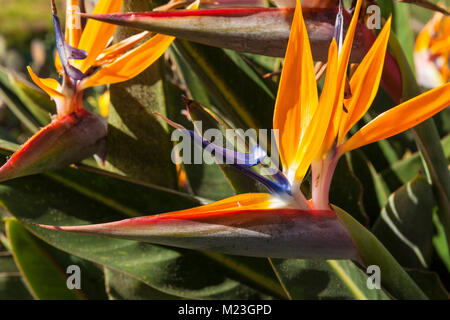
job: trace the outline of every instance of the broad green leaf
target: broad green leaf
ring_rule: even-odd
[[[35,237],[34,238],[38,245],[42,248],[55,264],[59,265],[67,274],[67,268],[70,266],[76,266],[80,268],[80,280],[81,289],[79,290],[86,299],[93,300],[103,300],[107,299],[105,288],[104,276],[100,266],[96,265],[96,264],[86,260],[67,253],[58,249]]]
[[[103,277],[103,273],[98,266],[88,261],[66,253],[55,248],[42,241],[35,237],[32,237],[36,244],[40,248],[43,255],[60,269],[66,272],[68,267],[74,265],[79,267],[81,272],[80,283],[81,286],[80,293],[81,294],[88,299],[103,300],[107,298],[105,291],[105,283]],[[8,270],[3,268],[3,266],[0,262],[0,274],[3,272],[8,272]],[[9,270],[10,271],[17,271],[18,276],[22,277],[20,273],[17,269]],[[0,261],[1,261],[3,251],[2,253],[0,250]],[[6,258],[10,258],[15,266],[11,256]],[[8,250],[12,250],[10,245]],[[27,296],[31,297],[29,292]],[[0,235],[0,241],[1,239],[1,233]],[[21,289],[19,285],[18,289]]]
[[[49,113],[52,114],[56,114],[56,107],[55,103],[51,100],[47,94],[32,86],[32,84],[27,81],[23,79],[16,79],[16,85],[20,88],[27,98],[34,102],[35,105],[39,107],[40,110],[35,112],[40,114],[45,111],[47,118]],[[41,114],[39,117],[43,117]],[[31,108],[32,106],[28,107]]]
[[[392,164],[391,167],[381,172],[381,176],[386,182],[389,187],[392,191],[398,188],[402,185],[413,179],[422,167],[422,163],[421,160],[420,155],[417,151],[416,153],[410,155]],[[445,155],[448,159],[450,156],[450,134],[441,140],[441,141]]]
[[[422,289],[427,295],[430,299],[437,300],[449,300],[450,296],[442,282],[437,273],[421,270],[408,270],[408,273],[411,277]]]
[[[269,258],[258,258],[239,256],[234,256],[226,255],[214,252],[205,252],[203,254],[213,260],[223,265],[235,274],[237,278],[242,280],[244,283],[250,280],[255,286],[255,287],[269,295],[279,299],[287,299],[288,297],[277,277],[273,270],[271,262]]]
[[[22,220],[33,233],[46,242],[55,247],[71,254],[132,276],[152,287],[164,293],[181,297],[203,299],[251,298],[255,299],[268,298],[276,294],[266,295],[253,288],[255,280],[246,277],[245,283],[238,281],[236,274],[242,275],[238,268],[232,268],[215,259],[211,259],[201,253],[188,250],[176,249],[130,241],[99,237],[83,236],[45,230],[34,225],[31,222],[59,225],[87,224],[118,220],[126,218],[125,214],[77,192],[44,176],[31,176],[10,181],[0,185],[0,202],[10,213]],[[202,275],[202,277],[192,277],[193,273]],[[259,270],[255,268],[252,272],[259,274]],[[147,214],[152,213],[148,209]]]
[[[210,95],[211,95],[207,87],[203,85],[203,83],[196,72],[194,72],[187,61],[178,49],[178,46],[174,45],[169,47],[168,51],[175,64],[177,72],[176,71],[177,75],[181,78],[184,83],[186,92],[189,97],[198,102],[204,105],[212,106]],[[179,122],[179,119],[175,118],[173,119]]]
[[[132,277],[121,272],[106,268],[104,268],[104,274],[107,294],[110,300],[167,300],[178,299],[178,297],[173,296],[163,293]]]
[[[393,2],[398,0],[379,0],[377,1],[376,2],[379,7],[380,7],[381,11],[381,15],[386,19],[392,14],[393,6]]]
[[[450,274],[450,251],[448,245],[444,228],[439,219],[436,213],[433,216],[433,221],[436,231],[436,233],[433,238],[433,244],[436,252],[439,257],[447,269]]]
[[[109,113],[108,125],[106,169],[138,180],[175,189],[177,181],[175,166],[170,157],[172,146],[166,125],[157,120],[152,112],[157,112],[166,115],[166,102],[162,78],[162,58],[142,73],[132,79],[122,83],[111,85],[110,89],[112,106]],[[149,2],[124,1],[124,9],[138,11],[151,10]],[[118,28],[114,39],[121,40],[135,33],[136,30],[125,28]]]
[[[137,77],[124,83],[111,86],[111,100],[113,105],[110,110],[107,141],[108,149],[106,161],[106,169],[116,173],[128,176],[135,179],[168,187],[176,187],[176,171],[170,157],[172,146],[169,135],[152,113],[157,111],[165,115],[163,96],[163,89],[158,70],[159,66],[156,64]]]
[[[349,157],[342,157],[337,166],[334,174],[332,184],[330,190],[330,202],[340,207],[345,207],[351,212],[353,217],[358,220],[361,224],[366,225],[369,223],[368,218],[362,205],[362,200],[363,186],[360,181],[349,166]]]
[[[0,139],[0,152],[4,155],[9,155],[16,151],[20,146],[19,144],[2,139]]]
[[[414,41],[415,41],[413,32],[411,28],[404,28],[410,25],[410,6],[404,3],[400,3],[399,1],[393,1],[393,29],[399,40],[402,45],[403,49],[406,54],[407,60],[410,66],[414,65],[413,59],[414,45]]]
[[[450,15],[450,11],[446,8],[448,8],[448,2],[447,0],[442,3],[441,1],[435,0],[399,0],[399,2],[403,2],[413,4],[419,7],[420,7],[438,12],[439,12],[445,15]]]
[[[357,178],[361,181],[363,190],[362,199],[362,205],[370,220],[371,225],[378,217],[382,207],[384,206],[387,200],[388,194],[384,183],[370,161],[369,161],[361,150],[355,150],[347,156],[350,158],[352,170]]]
[[[17,107],[25,107],[25,111],[22,111],[23,115],[27,115],[27,111],[31,114],[34,119],[32,120],[37,120],[40,125],[45,125],[49,123],[51,119],[50,118],[49,111],[42,107],[34,101],[33,97],[30,97],[26,92],[32,92],[31,88],[27,87],[31,84],[25,84],[24,79],[22,82],[18,75],[8,72],[4,69],[0,67],[0,83],[16,95],[21,104],[17,104]],[[50,103],[54,105],[51,101],[49,97],[47,97],[47,104]]]
[[[242,58],[233,53],[226,52],[221,49],[213,48],[180,40],[175,42],[176,48],[202,81],[203,85],[207,88],[214,103],[231,118],[236,127],[241,128],[271,128],[274,102],[273,96],[264,83],[256,82],[251,78],[258,76],[252,71],[247,68],[244,71],[241,66],[244,62],[236,64],[235,60],[242,60]],[[234,54],[234,60],[229,57]]]
[[[5,251],[0,251],[0,299],[5,300],[29,300],[33,298],[28,290],[24,281],[21,274],[17,268],[13,259],[9,252]]]
[[[257,65],[251,63],[251,58],[255,59],[258,63],[262,63],[265,60],[273,61],[276,58],[250,54],[239,54],[234,51],[225,49],[224,51],[233,62],[256,84],[263,90],[264,90],[269,97],[275,101],[277,93],[278,86],[274,82],[269,79],[267,80],[263,78],[264,74]]]
[[[207,152],[203,152],[203,150],[200,146],[192,144],[192,154],[196,153],[202,156],[202,162],[206,162],[199,164],[184,164],[183,167],[185,168],[189,183],[194,193],[201,197],[214,200],[219,200],[234,195],[235,193],[229,182],[228,182],[224,173],[215,162],[214,158]]]
[[[78,290],[70,290],[66,285],[67,276],[64,272],[38,244],[33,237],[17,220],[11,218],[6,220],[6,228],[12,251],[15,260],[31,292],[36,299],[79,299],[84,297]]]
[[[308,260],[290,259],[286,260],[276,259],[271,259],[274,269],[290,298],[296,300],[322,299],[371,300],[384,300],[389,298],[381,289],[369,289],[367,285],[368,276],[350,260]]]
[[[241,55],[248,64],[256,73],[262,77],[268,73],[273,73],[280,72],[282,67],[282,58],[277,58],[260,55],[254,54],[242,53]],[[270,89],[276,82],[274,77],[270,77],[263,80]],[[275,87],[275,93],[276,91],[276,85]]]
[[[427,297],[412,279],[408,275],[390,253],[373,234],[361,225],[352,217],[347,213],[337,207],[333,207],[338,217],[350,234],[359,253],[361,260],[366,266],[375,265],[379,267],[381,271],[381,285],[390,295],[397,299],[427,299]]]
[[[103,175],[101,170],[94,170],[94,172],[88,172],[89,167],[82,167],[87,170],[78,170],[70,168],[52,172],[45,174],[53,181],[66,187],[111,209],[130,217],[134,217],[152,213],[158,213],[180,209],[185,209],[200,204],[199,200],[189,195],[169,189],[149,184],[139,185],[129,181],[121,180],[122,177],[114,175],[107,176]]]
[[[18,98],[13,92],[0,82],[0,97],[5,103],[9,109],[17,118],[23,125],[29,133],[33,133],[39,130],[39,125],[37,121],[33,117],[26,109]]]
[[[433,226],[432,219],[435,202],[431,187],[423,176],[419,176],[390,195],[388,203],[383,209],[373,228],[373,233],[384,245],[402,266],[413,268],[426,268],[430,265],[432,253],[432,247]]]

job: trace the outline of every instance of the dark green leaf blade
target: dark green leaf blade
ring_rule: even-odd
[[[350,234],[356,246],[362,261],[366,265],[377,265],[381,271],[381,285],[389,294],[398,299],[427,299],[427,297],[412,279],[408,275],[376,237],[360,224],[352,217],[348,213],[337,207],[333,207],[338,217]]]
[[[382,290],[376,289],[368,289],[367,282],[368,275],[361,270],[350,260],[306,260],[290,259],[286,260],[276,259],[271,259],[275,270],[286,291],[289,293],[290,298],[296,300],[312,299],[379,300],[390,299]]]
[[[70,299],[68,300],[84,298],[79,290],[72,290],[68,288],[66,283],[67,279],[67,275],[43,250],[23,226],[16,219],[6,219],[6,226],[7,234],[10,242],[13,255],[28,286],[33,295],[37,299]]]
[[[431,264],[432,250],[433,224],[432,220],[435,201],[431,187],[424,176],[418,176],[417,178],[400,188],[389,197],[388,203],[383,209],[379,218],[376,222],[373,228],[373,233],[384,245],[397,260],[401,264],[405,267],[416,268],[426,268]]]
[[[130,241],[88,236],[83,236],[45,230],[34,225],[30,221],[55,225],[66,224],[86,224],[118,220],[126,218],[124,214],[76,192],[69,188],[43,176],[31,176],[3,183],[0,187],[0,202],[11,213],[22,220],[29,229],[40,238],[54,247],[85,259],[125,273],[131,275],[155,289],[168,294],[186,298],[209,299],[227,299],[232,298],[249,299],[271,298],[271,295],[263,294],[253,288],[253,281],[249,281],[247,285],[237,280],[236,274],[216,260],[211,260],[204,255],[190,250],[176,249]],[[192,277],[192,273],[201,274],[201,277]],[[33,190],[32,194],[27,190]]]

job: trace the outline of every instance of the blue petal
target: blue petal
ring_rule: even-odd
[[[65,47],[67,54],[70,59],[75,59],[79,60],[84,59],[87,57],[87,52],[84,50],[73,47],[66,43],[65,42]]]
[[[205,139],[195,132],[191,130],[183,129],[186,130],[194,141],[195,142],[205,148],[212,145],[213,146],[212,155],[221,160],[223,160],[223,163],[233,165],[238,165],[247,168],[249,168],[258,164],[268,155],[262,148],[258,146],[254,146],[251,153],[244,153],[238,152],[221,147]]]
[[[53,6],[53,19],[55,32],[56,44],[57,49],[61,62],[63,68],[65,72],[71,79],[75,80],[79,80],[83,79],[84,75],[80,70],[74,67],[69,63],[68,58],[72,58],[74,55],[81,58],[75,58],[78,59],[84,59],[87,55],[85,51],[74,48],[70,46],[65,42],[61,29],[61,25],[58,17],[56,14],[56,10]]]
[[[344,29],[343,31],[344,26],[343,11],[343,7],[342,0],[340,0],[339,3],[339,9],[338,13],[336,17],[334,35],[335,40],[337,41],[338,49],[339,53],[340,53],[343,43],[343,37]]]
[[[217,158],[226,161],[222,162],[227,164],[251,178],[261,183],[272,193],[286,193],[291,194],[290,185],[288,181],[280,171],[273,176],[277,181],[270,180],[254,171],[250,168],[260,163],[268,154],[259,146],[254,146],[251,153],[242,153],[227,149],[214,144],[211,142],[205,139],[195,132],[187,129],[182,129],[190,135],[193,141],[204,148],[212,145],[213,147],[211,154]]]

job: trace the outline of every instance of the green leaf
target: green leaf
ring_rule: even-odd
[[[350,260],[309,260],[289,259],[285,260],[277,259],[272,259],[274,269],[288,294],[291,299],[333,299],[372,300],[389,299],[387,295],[381,290],[374,289],[372,290],[368,288],[367,283],[368,276]]]
[[[439,219],[436,213],[433,216],[433,221],[436,231],[436,233],[433,238],[433,244],[437,254],[442,261],[446,267],[449,273],[450,273],[450,251],[448,245],[444,228]]]
[[[33,98],[39,95],[37,94],[28,95],[34,91],[28,86],[32,85],[24,80],[22,80],[20,76],[12,73],[0,67],[0,82],[6,89],[11,91],[11,93],[15,94],[20,104],[17,104],[17,107],[24,107],[24,110],[22,112],[24,117],[29,113],[32,117],[31,121],[37,120],[40,125],[45,125],[49,123],[51,119],[50,120],[49,110],[40,106]],[[54,107],[50,110],[55,112],[55,107],[53,103],[47,95],[45,104],[50,104]]]
[[[101,203],[52,180],[43,176],[31,176],[10,181],[0,185],[0,202],[12,214],[22,220],[33,233],[46,242],[61,250],[131,276],[164,293],[187,298],[210,299],[225,299],[229,298],[252,299],[269,298],[276,293],[264,294],[255,288],[255,281],[246,277],[246,283],[240,281],[236,274],[243,275],[239,270],[223,264],[216,259],[211,259],[201,253],[188,250],[169,248],[132,241],[70,234],[45,230],[30,223],[61,224],[87,224],[117,220],[127,218],[125,214]],[[170,204],[175,204],[177,200],[172,200]],[[259,271],[255,267],[254,271],[257,275]],[[202,277],[192,277],[193,273]],[[149,207],[146,214],[152,212]],[[153,201],[146,202],[151,206]],[[157,211],[158,204],[155,205]]]
[[[419,176],[390,195],[388,203],[383,209],[379,218],[376,222],[373,228],[374,235],[378,238],[402,266],[413,268],[426,268],[431,264],[433,227],[432,219],[435,202],[431,187],[423,176]]]
[[[391,167],[381,172],[381,175],[383,179],[392,191],[398,189],[402,185],[413,179],[422,168],[422,164],[419,152],[410,155],[392,164],[391,163]],[[450,134],[441,140],[441,141],[446,158],[450,157]]]
[[[415,282],[420,286],[430,299],[437,300],[449,300],[450,296],[445,287],[441,281],[437,273],[421,270],[408,270],[408,273]]]
[[[393,29],[399,40],[402,45],[403,49],[406,54],[407,60],[410,66],[414,65],[413,59],[414,45],[415,40],[413,32],[411,28],[404,28],[410,25],[410,6],[405,4],[398,1],[393,1]]]
[[[389,252],[373,234],[361,225],[352,217],[348,213],[337,207],[333,207],[338,217],[350,234],[359,253],[361,260],[366,266],[377,265],[381,271],[381,285],[390,295],[397,299],[427,299],[427,297],[412,279],[408,275]]]
[[[31,292],[36,299],[79,299],[83,297],[78,290],[69,290],[66,283],[67,276],[61,268],[52,261],[51,257],[47,255],[23,226],[16,219],[6,219],[6,228],[12,251],[15,260]]]
[[[104,273],[106,288],[109,299],[114,300],[167,300],[180,299],[177,297],[166,294],[154,289],[143,282],[124,273],[107,268],[104,268]]]
[[[12,142],[2,139],[0,139],[0,152],[5,155],[9,155],[19,149],[20,145],[16,143]]]
[[[33,133],[39,130],[39,125],[37,121],[33,117],[26,109],[18,98],[13,92],[0,82],[0,98],[4,101],[6,105],[9,109],[17,118],[23,125],[29,133]]]
[[[49,96],[39,89],[34,86],[30,83],[21,78],[16,79],[16,84],[22,91],[25,94],[27,101],[33,101],[33,104],[29,105],[30,112],[35,113],[35,115],[38,119],[42,119],[41,121],[45,120],[44,113],[49,119],[48,114],[56,114],[56,107],[55,103],[51,100]],[[32,111],[35,107],[39,108]]]
[[[166,100],[162,78],[162,58],[136,77],[125,82],[111,85],[110,89],[112,106],[109,113],[108,126],[106,170],[127,176],[134,179],[170,188],[175,188],[177,184],[176,170],[170,156],[172,147],[166,124],[162,124],[152,113],[157,112],[166,115]],[[140,11],[151,10],[151,5],[147,2],[124,1],[124,9]],[[115,39],[121,40],[135,33],[136,30],[119,27],[116,32]]]
[[[178,46],[172,45],[168,50],[170,56],[173,60],[177,70],[176,74],[182,79],[187,95],[194,100],[204,105],[208,106],[212,105],[210,94],[207,87],[203,83],[196,72],[194,72],[187,61],[182,54],[178,49]],[[173,118],[175,120],[180,122],[179,118]]]
[[[158,213],[188,208],[200,204],[200,201],[189,195],[174,190],[161,187],[150,184],[144,184],[140,185],[126,180],[119,176],[111,174],[107,176],[101,174],[109,174],[95,169],[91,172],[84,171],[93,169],[83,166],[84,170],[77,170],[69,168],[48,173],[46,175],[56,182],[72,190],[105,206],[126,216],[132,217],[141,216],[146,213]]]
[[[131,177],[135,179],[167,187],[176,187],[176,171],[170,157],[172,146],[168,133],[152,113],[156,111],[165,114],[165,106],[162,82],[159,78],[159,65],[156,63],[140,75],[124,83],[111,85],[111,100],[113,105],[110,110],[108,125],[106,169],[113,172]]]
[[[103,300],[107,299],[105,288],[104,276],[101,267],[89,261],[80,258],[57,249],[54,247],[35,237],[34,238],[35,240],[40,247],[45,251],[47,255],[51,257],[52,261],[66,271],[69,266],[79,266],[81,274],[80,282],[81,286],[80,292],[86,299],[95,300]]]
[[[263,82],[254,82],[258,75],[248,67],[242,68],[245,63],[240,56],[236,53],[206,46],[192,43],[185,41],[177,40],[175,44],[178,51],[188,63],[191,68],[195,71],[210,94],[214,103],[232,119],[236,127],[243,128],[272,128],[272,121],[273,107],[275,102],[272,92]],[[233,55],[233,59],[229,58]]]
[[[361,224],[366,225],[369,223],[368,218],[362,205],[362,198],[363,186],[351,169],[349,165],[349,157],[342,157],[337,166],[333,178],[333,182],[330,189],[330,202],[340,207],[345,207],[351,212],[353,217],[358,220]]]
[[[376,1],[381,10],[381,15],[386,19],[392,14],[393,6],[393,2],[398,0],[379,0],[377,1]]]
[[[214,158],[206,152],[199,146],[192,143],[192,154],[197,153],[203,155],[202,160],[203,164],[184,164],[183,166],[186,172],[190,186],[195,194],[201,197],[213,200],[219,200],[234,195],[235,193],[233,189],[228,182],[224,173],[215,162]]]
[[[5,300],[29,300],[33,298],[28,290],[20,272],[18,270],[12,257],[8,252],[4,251],[0,251],[0,299]]]
[[[350,158],[352,169],[355,175],[363,184],[363,189],[362,200],[364,209],[370,220],[371,224],[377,219],[381,210],[382,206],[384,206],[387,201],[388,193],[384,184],[384,182],[376,171],[371,162],[369,161],[361,150],[355,150],[346,156]]]

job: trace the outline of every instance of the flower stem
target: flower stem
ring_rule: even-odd
[[[333,176],[335,170],[341,154],[337,152],[330,152],[324,159],[320,160],[313,161],[311,166],[312,170],[312,200],[315,210],[329,210],[329,193]]]
[[[291,187],[292,195],[296,203],[301,210],[305,210],[310,211],[308,210],[314,209],[301,191],[300,186],[301,183],[295,182],[294,182]]]

